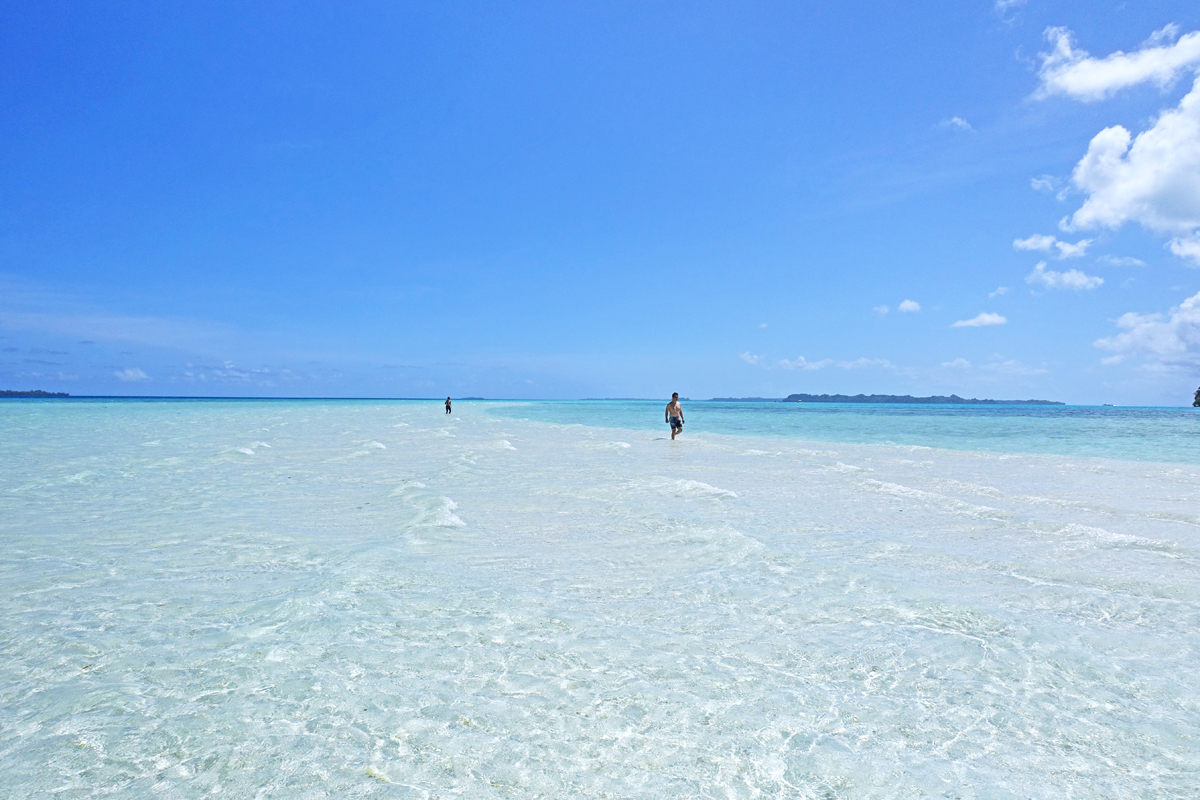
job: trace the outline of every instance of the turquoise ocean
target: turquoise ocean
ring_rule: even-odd
[[[1200,409],[685,402],[686,431],[671,443],[661,402],[458,402],[448,417],[438,401],[72,399],[0,402],[0,756],[4,797],[503,798],[1195,798],[1200,768]]]

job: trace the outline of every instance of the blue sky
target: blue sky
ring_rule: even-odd
[[[955,2],[923,3],[69,3],[0,3],[0,387],[136,395],[545,397],[785,395],[794,392],[872,392],[1045,398],[1084,403],[1185,404],[1200,380],[1200,6],[1186,3]]]

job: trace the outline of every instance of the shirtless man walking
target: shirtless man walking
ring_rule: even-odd
[[[684,421],[684,417],[681,406],[679,402],[679,396],[677,392],[672,394],[672,401],[666,406],[665,413],[666,421],[671,425],[671,439],[674,440],[677,434],[682,431]]]

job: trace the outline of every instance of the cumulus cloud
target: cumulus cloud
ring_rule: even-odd
[[[1176,237],[1169,242],[1168,246],[1172,253],[1180,257],[1190,259],[1200,266],[1200,233],[1185,237]]]
[[[753,355],[748,352],[744,352],[738,355],[744,362],[754,365],[760,365],[761,357],[757,355]]]
[[[787,369],[814,370],[820,369],[834,363],[829,359],[813,362],[807,361],[804,356],[799,356],[795,359],[790,361],[786,359],[780,361],[780,365]]]
[[[1200,82],[1199,78],[1177,108],[1164,111],[1151,127],[1134,138],[1128,130],[1119,125],[1104,129],[1091,140],[1086,154],[1076,166],[1072,176],[1073,182],[1088,195],[1084,203],[1062,226],[1069,229],[1117,228],[1130,220],[1159,233],[1172,233],[1184,238],[1195,237],[1195,229],[1200,226]]]
[[[911,313],[920,311],[921,307],[919,303],[912,300],[907,299],[899,303],[898,310],[902,312],[907,312]]]
[[[1151,369],[1195,369],[1200,366],[1200,292],[1166,313],[1140,314],[1133,312],[1126,313],[1117,319],[1117,326],[1122,332],[1112,337],[1098,339],[1094,343],[1095,347],[1112,352],[1113,356],[1103,359],[1103,363],[1116,364],[1132,357],[1143,357]]]
[[[1073,244],[1058,240],[1055,236],[1035,234],[1027,238],[1014,240],[1013,245],[1014,249],[1030,251],[1039,251],[1048,252],[1054,249],[1058,250],[1057,258],[1062,259],[1078,257],[1085,255],[1087,249],[1092,243],[1092,239],[1083,239]]]
[[[974,130],[970,123],[963,118],[958,116],[954,116],[940,123],[940,127],[970,132]]]
[[[971,362],[964,358],[958,357],[952,361],[944,362],[940,365],[945,368],[966,369],[972,367]]]
[[[1165,88],[1187,72],[1199,73],[1177,107],[1163,110],[1149,127],[1136,135],[1119,124],[1104,129],[1093,137],[1085,154],[1072,171],[1071,184],[1086,196],[1081,206],[1058,224],[1064,230],[1117,229],[1129,221],[1171,238],[1167,245],[1171,252],[1200,266],[1200,30],[1181,36],[1177,25],[1169,25],[1155,32],[1135,53],[1116,52],[1104,58],[1095,58],[1078,48],[1069,29],[1049,28],[1045,34],[1053,46],[1050,53],[1043,53],[1037,97],[1062,95],[1086,102],[1104,99],[1124,88],[1147,82]]]
[[[982,312],[975,317],[968,320],[962,320],[954,322],[952,327],[980,327],[1006,324],[1007,320],[1004,316],[995,313],[987,312]]]
[[[1093,290],[1104,283],[1104,279],[1097,276],[1090,276],[1077,269],[1073,269],[1063,272],[1058,272],[1045,269],[1046,262],[1038,262],[1033,271],[1026,278],[1026,282],[1030,284],[1038,284],[1050,289]]]
[[[1116,52],[1102,59],[1095,58],[1077,46],[1071,31],[1062,27],[1048,28],[1044,34],[1052,46],[1050,52],[1042,53],[1042,65],[1039,72],[1041,83],[1034,97],[1042,98],[1055,95],[1063,95],[1086,102],[1102,100],[1125,88],[1148,82],[1165,89],[1183,72],[1200,65],[1200,30],[1177,38],[1179,28],[1170,24],[1153,34],[1140,49],[1132,53]]]
[[[135,367],[128,367],[114,372],[113,375],[122,381],[129,382],[147,381],[151,379],[142,369]]]
[[[1009,290],[1009,288],[1005,286],[1001,286],[989,293],[989,298],[992,298],[1006,294]]]

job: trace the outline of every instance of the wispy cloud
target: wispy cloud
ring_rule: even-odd
[[[872,311],[879,316],[883,316],[889,313],[889,307],[886,305],[881,305],[873,307]]]
[[[1027,2],[1027,0],[996,0],[993,7],[995,13],[1006,23],[1010,23],[1014,20],[1017,13]]]
[[[1178,25],[1171,24],[1155,32],[1140,49],[1132,53],[1117,51],[1104,58],[1095,58],[1078,47],[1071,31],[1063,27],[1048,28],[1044,34],[1052,46],[1050,51],[1042,54],[1042,64],[1039,73],[1041,83],[1035,96],[1040,98],[1055,95],[1063,95],[1086,102],[1102,100],[1125,88],[1148,82],[1166,88],[1182,73],[1200,64],[1200,32],[1193,32],[1178,38]]]
[[[1121,256],[1115,256],[1106,254],[1101,256],[1097,259],[1097,263],[1117,267],[1142,267],[1146,266],[1145,262],[1133,257]]]
[[[967,132],[975,131],[968,121],[959,116],[954,116],[939,123],[939,127]]]
[[[981,327],[1007,324],[1007,319],[1003,316],[995,313],[987,312],[982,312],[975,317],[967,320],[962,320],[954,322],[952,327]]]
[[[1081,257],[1085,254],[1088,247],[1092,244],[1093,240],[1089,239],[1083,239],[1073,244],[1058,240],[1055,236],[1035,234],[1027,238],[1014,240],[1013,247],[1018,250],[1047,252],[1053,249],[1058,249],[1057,258],[1061,259]]]
[[[1047,251],[1051,249],[1056,241],[1056,237],[1049,235],[1035,234],[1025,239],[1017,239],[1013,241],[1013,249],[1022,250]]]
[[[1025,364],[1015,359],[1006,359],[998,358],[986,364],[981,368],[993,376],[1001,377],[1030,376],[1046,374],[1050,371],[1040,367],[1033,367]]]
[[[1043,192],[1049,192],[1054,191],[1058,183],[1058,180],[1048,175],[1042,175],[1042,176],[1031,178],[1031,188],[1036,191]]]
[[[142,369],[135,367],[127,367],[112,374],[120,380],[126,382],[138,382],[151,380],[150,376],[145,373]]]
[[[898,305],[898,310],[902,312],[913,313],[918,312],[922,309],[918,302],[908,299],[906,299]]]
[[[231,341],[239,338],[236,326],[207,321],[181,318],[143,317],[84,313],[78,314],[6,311],[0,309],[0,327],[17,330],[31,330],[67,337],[85,336],[91,344],[96,340],[189,348],[207,348],[218,342]]]
[[[964,358],[958,357],[952,361],[942,362],[941,366],[945,368],[962,369],[968,369],[972,367],[971,362]]]
[[[1058,272],[1045,269],[1046,262],[1038,262],[1033,271],[1026,278],[1026,282],[1030,284],[1037,284],[1049,289],[1094,290],[1104,283],[1103,278],[1088,275],[1077,269],[1073,269],[1063,272]]]
[[[798,356],[794,359],[782,359],[777,362],[769,361],[761,356],[753,355],[747,352],[739,356],[748,363],[769,369],[776,364],[783,369],[809,371],[819,370],[832,366],[847,370],[875,368],[896,370],[898,368],[887,359],[862,357],[857,359],[839,361],[832,359],[823,359],[815,361],[811,361],[802,356]]]
[[[1005,286],[1001,286],[997,288],[988,294],[989,298],[993,298],[1005,295],[1009,290],[1009,288]]]
[[[177,379],[187,383],[202,383],[249,384],[268,387],[318,376],[306,375],[287,368],[277,368],[269,366],[250,368],[238,368],[232,360],[226,360],[220,366],[187,364]]]
[[[895,367],[888,359],[869,358],[863,357],[852,361],[845,361],[837,362],[838,367],[849,370],[853,369],[874,368],[894,369]]]
[[[1115,336],[1098,339],[1093,343],[1096,347],[1114,353],[1103,360],[1105,364],[1116,364],[1133,357],[1142,357],[1149,368],[1163,370],[1185,369],[1190,371],[1200,367],[1200,292],[1165,313],[1140,314],[1135,312],[1126,313],[1117,319],[1117,325],[1121,332]]]
[[[798,356],[796,359],[792,360],[785,359],[780,361],[780,366],[786,369],[811,370],[817,370],[826,367],[834,362],[829,359],[822,360],[814,362],[809,361],[802,356]]]

